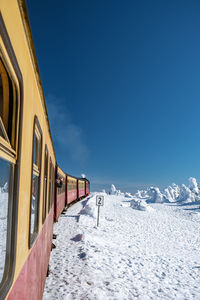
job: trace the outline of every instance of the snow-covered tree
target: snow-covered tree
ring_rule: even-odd
[[[111,195],[115,195],[117,192],[116,188],[114,184],[111,185],[110,193]]]
[[[189,179],[189,186],[190,190],[196,194],[199,194],[199,190],[197,182],[195,178],[191,177]]]
[[[149,191],[148,192],[149,197],[148,202],[155,203],[162,203],[164,202],[163,195],[160,191],[158,187],[150,187]]]

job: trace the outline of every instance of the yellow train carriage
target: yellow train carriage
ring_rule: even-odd
[[[0,205],[1,209],[0,220],[0,299],[12,299],[16,300],[41,299],[46,275],[51,247],[53,224],[54,177],[56,164],[55,154],[51,137],[46,107],[42,88],[30,29],[25,1],[21,0],[0,0],[0,7],[0,172]]]

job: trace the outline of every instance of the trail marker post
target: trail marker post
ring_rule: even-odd
[[[97,223],[97,228],[99,225],[99,220],[100,210],[100,206],[103,206],[104,204],[104,196],[100,195],[97,195],[96,198],[96,205],[98,206],[98,210]]]

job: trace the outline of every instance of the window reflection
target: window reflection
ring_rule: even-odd
[[[39,148],[39,142],[37,137],[35,133],[34,135],[34,154],[33,161],[36,166],[38,166],[38,162]]]
[[[52,177],[52,164],[51,159],[50,157],[50,161],[49,174],[49,191],[48,206],[48,213],[50,210],[51,203],[52,191],[51,183]]]
[[[30,204],[30,231],[29,246],[31,247],[33,243],[37,236],[39,227],[39,212],[40,192],[40,176],[41,156],[41,136],[39,128],[37,124],[38,124],[37,118],[36,117],[34,126],[33,147],[33,164],[32,169],[33,167],[32,174],[32,185]]]
[[[33,174],[32,183],[32,191],[31,208],[31,235],[33,235],[37,230],[37,220],[38,202],[38,176],[37,176]]]
[[[8,188],[10,179],[11,163],[7,162],[2,159],[0,159],[0,173],[1,171],[0,180],[0,230],[0,283],[1,283],[3,276],[5,266],[6,252],[6,245],[7,229],[8,213],[9,193],[9,192]]]

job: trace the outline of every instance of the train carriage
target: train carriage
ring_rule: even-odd
[[[65,206],[89,193],[89,186],[85,180],[65,174],[57,164],[51,135],[46,107],[30,28],[25,0],[0,0],[0,7],[0,169],[1,173],[0,182],[0,299],[19,300],[38,300],[42,298],[52,245],[53,227],[54,220],[58,219]]]
[[[54,191],[55,154],[51,137],[46,107],[42,88],[30,29],[25,1],[19,0],[8,1],[1,0],[0,5],[0,168],[1,172],[0,183],[0,203],[1,207],[0,218],[0,299],[18,300],[37,299],[42,299],[43,290],[47,271],[49,258],[52,244]]]
[[[70,175],[66,175],[67,188],[66,191],[66,205],[68,205],[77,200],[78,196],[78,193],[77,178]]]
[[[80,178],[78,180],[78,199],[79,199],[85,196],[86,195],[85,192],[85,180],[86,179]]]

